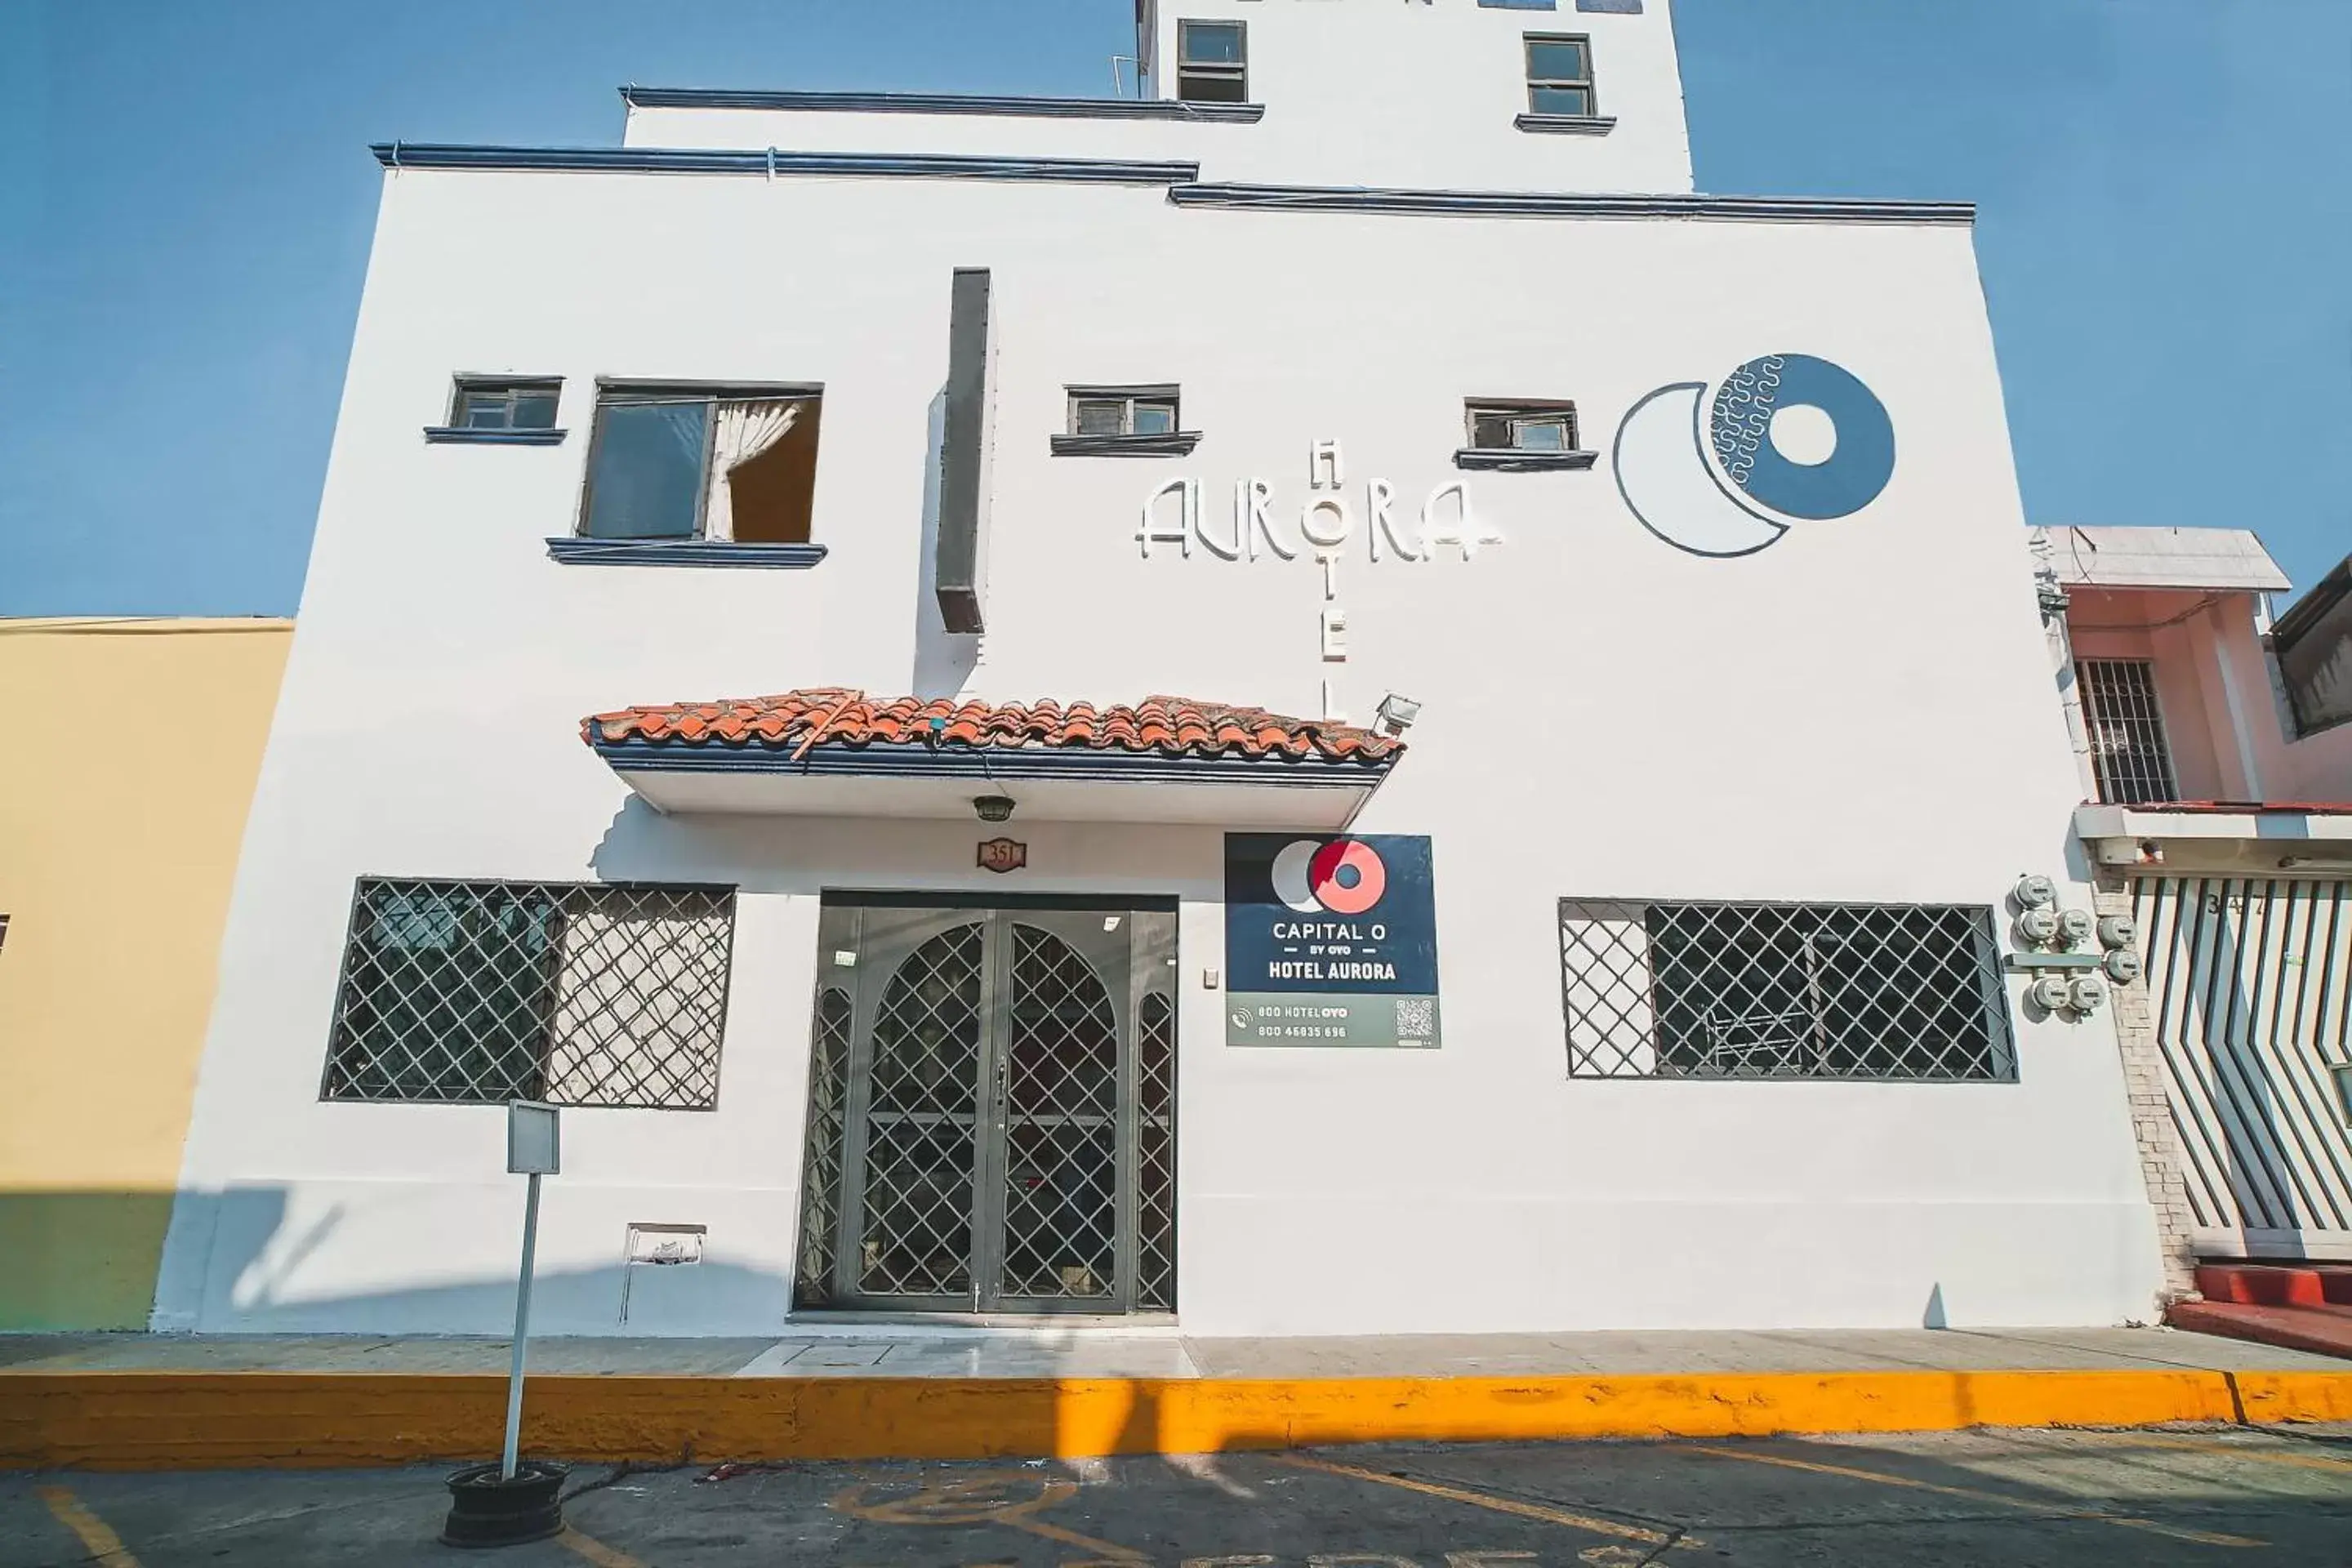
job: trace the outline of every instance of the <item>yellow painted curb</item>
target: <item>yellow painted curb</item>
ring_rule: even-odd
[[[2265,1423],[2352,1419],[2352,1373],[2254,1373],[2155,1369],[1307,1380],[1042,1380],[538,1376],[528,1386],[524,1445],[530,1452],[581,1460],[944,1458],[1200,1452],[1382,1442],[1695,1437],[1822,1432],[1947,1430],[1971,1426],[2146,1426],[2175,1422]],[[499,1446],[505,1381],[492,1374],[0,1373],[0,1468],[178,1468],[375,1465],[480,1458]]]

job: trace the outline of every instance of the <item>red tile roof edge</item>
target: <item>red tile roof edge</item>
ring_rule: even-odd
[[[592,746],[713,744],[804,752],[814,745],[938,745],[1082,749],[1180,756],[1277,757],[1387,766],[1406,749],[1402,740],[1353,725],[1293,718],[1262,709],[1156,695],[1132,705],[1076,702],[991,703],[967,699],[873,698],[851,689],[818,688],[751,699],[634,707],[583,719],[582,739]]]

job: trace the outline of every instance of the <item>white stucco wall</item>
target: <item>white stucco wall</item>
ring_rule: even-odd
[[[1150,891],[1181,898],[1180,1318],[1200,1333],[1918,1324],[1933,1293],[1957,1324],[2097,1322],[2148,1314],[2157,1258],[2109,1026],[2016,1019],[2021,1079],[2011,1086],[1568,1081],[1553,901],[1562,895],[1998,902],[2020,870],[2066,871],[2076,783],[2016,541],[2021,511],[1969,233],[1955,227],[1329,216],[1175,209],[1158,190],[932,181],[404,172],[389,176],[293,652],[241,870],[156,1321],[196,1328],[503,1331],[520,1213],[495,1109],[320,1103],[317,1097],[353,879],[361,875],[721,879],[742,885],[720,1104],[712,1115],[572,1111],[541,1241],[548,1331],[614,1331],[623,1228],[633,1220],[707,1223],[710,1262],[636,1300],[630,1331],[761,1332],[781,1325],[790,1291],[819,889],[831,887]],[[581,715],[637,702],[748,695],[808,685],[1116,700],[1162,691],[1317,712],[1319,577],[1311,563],[1138,552],[1137,507],[1166,478],[1196,475],[1219,524],[1236,479],[1263,477],[1295,520],[1313,440],[1341,440],[1359,510],[1368,478],[1392,480],[1405,517],[1454,470],[1465,395],[1575,397],[1595,447],[1646,392],[1784,349],[1831,357],[1867,380],[1896,424],[1895,476],[1871,508],[1736,561],[1681,554],[1634,521],[1608,472],[1465,476],[1476,506],[1507,537],[1469,560],[1368,562],[1360,532],[1342,568],[1358,716],[1389,689],[1426,702],[1408,758],[1356,826],[1434,836],[1447,1041],[1437,1053],[1229,1050],[1200,970],[1223,965],[1217,833],[1021,823],[1031,869],[1009,879],[973,871],[971,825],[655,817],[577,740]],[[806,573],[560,566],[541,542],[574,528],[596,375],[824,383],[814,534],[832,554]],[[920,550],[932,404],[945,379],[950,268],[993,268],[1000,356],[987,636],[974,650],[939,635]],[[1179,381],[1196,453],[1154,462],[1049,458],[1066,382]],[[427,447],[455,370],[562,374],[560,447]],[[475,258],[527,247],[541,265],[486,276]]]
[[[629,110],[625,142],[631,146],[1169,159],[1200,162],[1205,180],[1433,188],[1665,193],[1690,191],[1692,173],[1672,23],[1664,0],[1652,0],[1642,15],[1483,8],[1465,0],[1368,5],[1332,0],[1171,0],[1160,7],[1162,70],[1154,97],[1174,99],[1177,21],[1240,19],[1248,26],[1248,92],[1266,112],[1256,124],[639,107]],[[1528,108],[1523,40],[1529,33],[1588,37],[1598,111],[1617,122],[1604,134],[1533,133],[1517,129],[1515,119]]]

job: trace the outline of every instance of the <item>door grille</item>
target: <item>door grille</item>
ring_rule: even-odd
[[[2263,879],[2148,878],[2135,883],[2135,906],[2147,962],[2144,980],[2186,1168],[2184,1183],[2198,1247],[2215,1254],[2352,1257],[2352,1139],[2331,1068],[2352,1060],[2352,883]]]
[[[932,938],[908,959],[889,983],[875,1023],[865,1162],[864,1228],[857,1267],[858,1289],[866,1296],[951,1297],[970,1293],[978,1072],[981,1047],[982,926],[973,921]]]
[[[1139,1307],[1167,1311],[1174,1309],[1176,1188],[1175,1182],[1174,1093],[1175,1035],[1173,1004],[1167,995],[1152,992],[1141,1003],[1139,1028]]]
[[[848,1057],[854,1005],[847,991],[830,985],[821,993],[813,1031],[809,1119],[804,1161],[798,1273],[803,1300],[820,1305],[831,1299],[843,1163]]]
[[[1013,930],[1010,1037],[1006,1058],[1006,1187],[1002,1289],[1009,1296],[1047,1299],[1104,1296],[1113,1290],[1115,1276],[1118,1067],[1118,1029],[1109,994],[1087,961],[1055,936],[1024,924]]]

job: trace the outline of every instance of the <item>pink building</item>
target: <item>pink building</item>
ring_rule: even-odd
[[[2096,887],[2100,915],[2130,919],[2145,973],[2115,993],[2137,1131],[2176,1288],[2186,1288],[2193,1260],[2231,1258],[2352,1258],[2352,560],[2273,620],[2270,599],[2291,585],[2251,531],[2066,527],[2035,531],[2045,619],[2084,794],[2074,825]]]

